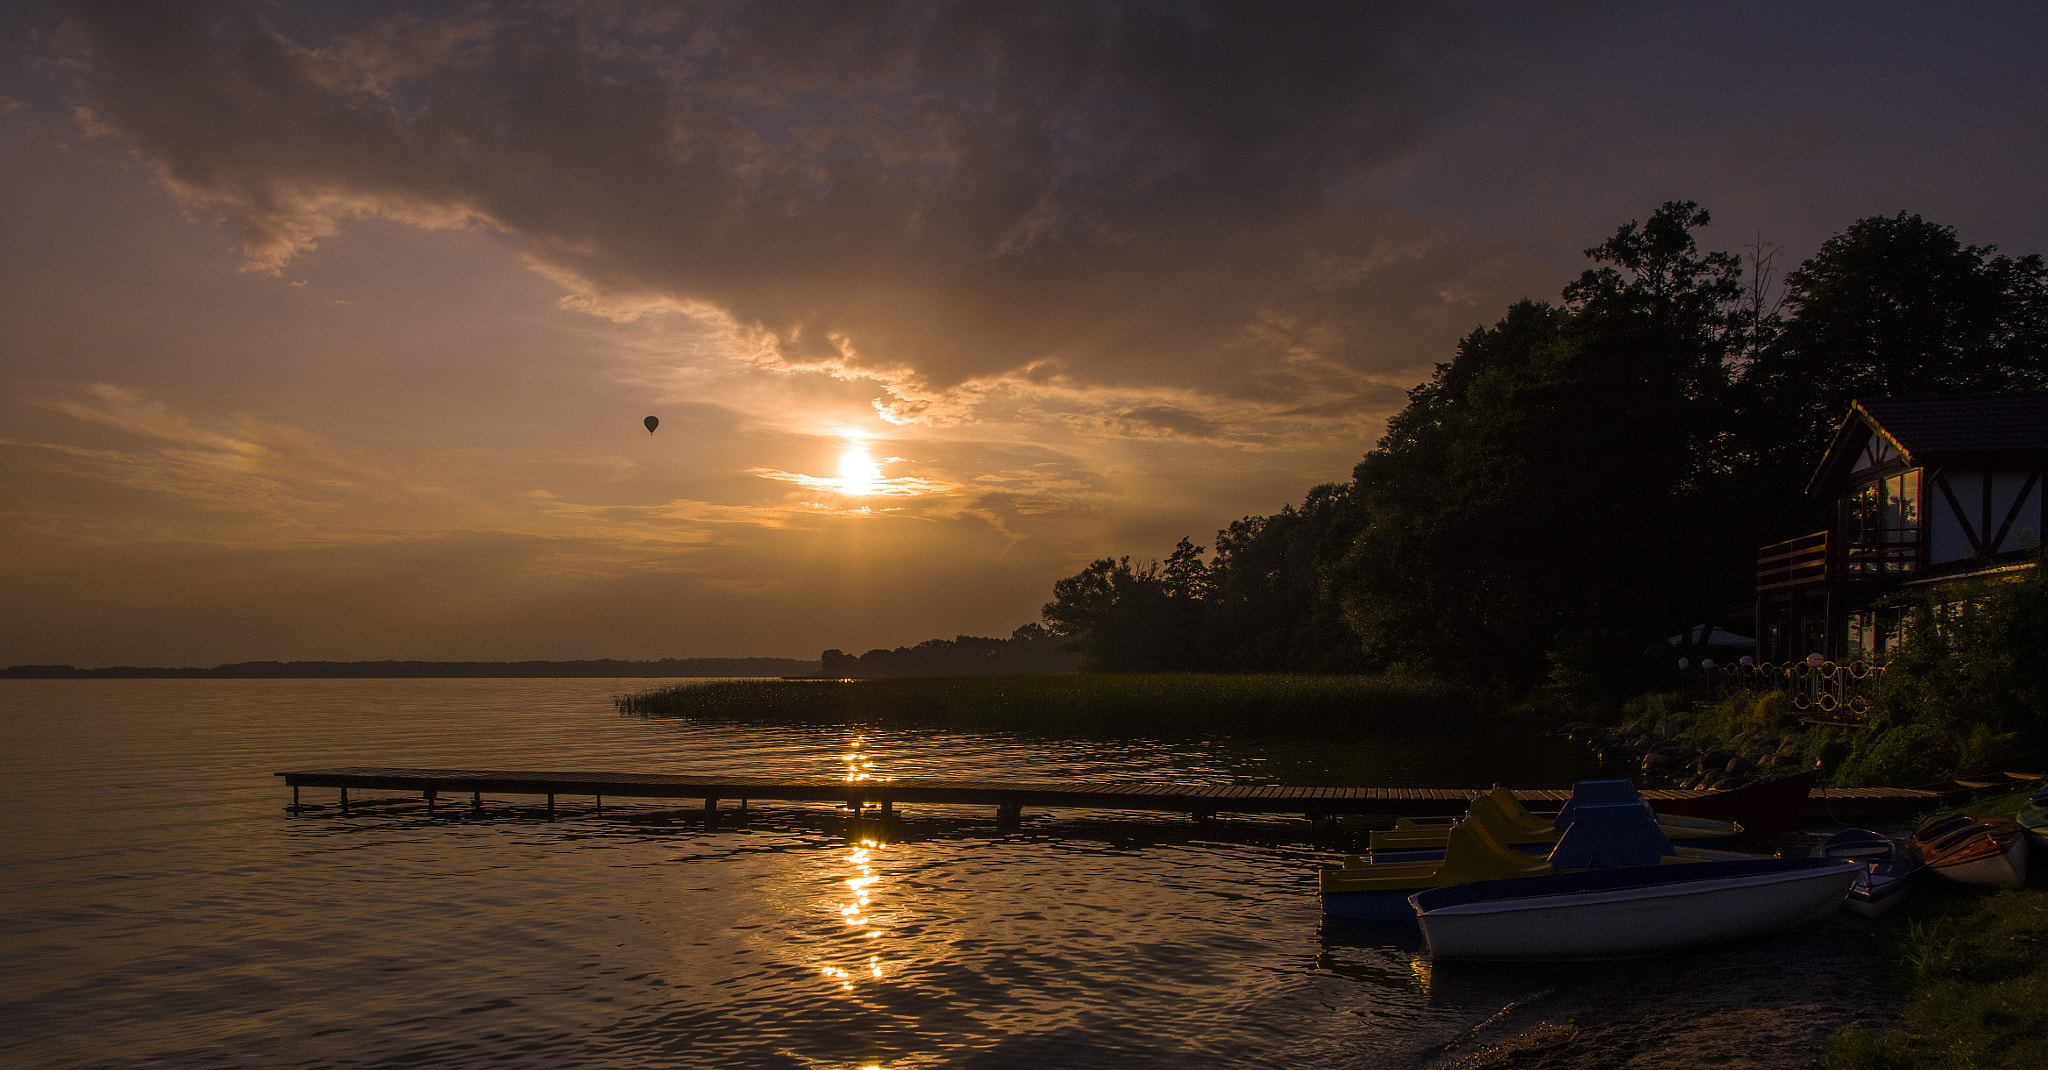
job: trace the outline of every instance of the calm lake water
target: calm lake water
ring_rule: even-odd
[[[0,681],[4,776],[0,776],[0,1064],[27,1067],[1289,1067],[1417,1066],[1507,1006],[1575,976],[1539,968],[1432,969],[1413,935],[1323,927],[1313,871],[1337,853],[1298,820],[1230,818],[1199,826],[1177,815],[1028,811],[1020,830],[1001,834],[987,808],[915,807],[885,826],[823,805],[756,802],[749,816],[714,822],[658,802],[609,803],[600,816],[572,797],[551,823],[519,797],[489,798],[483,815],[404,804],[292,815],[277,770],[355,764],[838,775],[857,765],[875,774],[1367,785],[1566,785],[1579,770],[1564,745],[1522,740],[1488,751],[1468,740],[1062,740],[849,726],[763,726],[617,717],[610,697],[661,683],[637,680],[327,680],[317,681]]]

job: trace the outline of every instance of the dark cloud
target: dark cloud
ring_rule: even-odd
[[[134,141],[183,197],[237,221],[252,259],[277,266],[356,215],[380,215],[427,225],[487,224],[513,237],[538,264],[596,298],[715,309],[766,340],[783,362],[860,369],[927,391],[1052,365],[1077,385],[1177,385],[1223,395],[1247,385],[1279,406],[1360,390],[1356,372],[1416,366],[1415,336],[1485,315],[1462,302],[1480,258],[1434,228],[1390,218],[1364,191],[1424,138],[1434,110],[1418,71],[1458,33],[1453,8],[1423,3],[1004,3],[889,0],[474,7],[432,17],[398,13],[307,48],[241,7],[146,0],[80,0],[57,40],[92,115]]]

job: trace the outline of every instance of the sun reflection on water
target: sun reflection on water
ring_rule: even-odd
[[[864,942],[880,938],[884,934],[872,910],[881,881],[878,854],[889,846],[882,839],[865,837],[850,840],[843,860],[852,871],[838,882],[845,888],[844,897],[834,896],[829,907],[840,920],[842,933]],[[862,947],[845,949],[838,962],[819,966],[821,976],[839,992],[854,993],[859,982],[881,982],[888,971],[882,954],[871,950],[878,945],[866,944]],[[849,782],[890,780],[874,773],[875,764],[865,749],[866,737],[855,737],[840,758],[845,768],[843,779]]]
[[[841,755],[840,759],[845,765],[845,774],[842,779],[853,782],[877,780],[891,780],[895,778],[879,777],[873,773],[874,763],[862,750],[865,743],[865,737],[855,737],[850,745],[850,753]]]

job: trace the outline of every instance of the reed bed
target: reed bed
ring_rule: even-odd
[[[1080,674],[994,677],[950,677],[847,680],[747,680],[678,685],[619,697],[615,701],[621,714],[776,722],[929,724],[982,730],[1094,735],[1217,733],[1264,735],[1398,730],[1469,719],[1486,709],[1486,697],[1478,690],[1451,684],[1387,676],[1164,674]]]

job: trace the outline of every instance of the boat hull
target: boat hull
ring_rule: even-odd
[[[2028,838],[2022,837],[2015,839],[2005,851],[1958,863],[1930,863],[1928,867],[1934,874],[1956,882],[1984,887],[2003,888],[2017,888],[2025,885],[2029,850]]]
[[[1921,866],[1909,858],[1899,842],[1881,833],[1852,827],[1833,834],[1812,850],[1812,856],[1848,859],[1864,864],[1865,872],[1859,874],[1843,905],[1853,912],[1866,917],[1877,917],[1903,900]]]
[[[1817,921],[1839,909],[1863,865],[1851,861],[1827,858],[1762,858],[1749,861],[1700,863],[1489,881],[1415,894],[1410,900],[1433,957],[1447,959],[1505,960],[1632,957],[1765,935]]]
[[[1949,880],[1982,887],[2015,888],[2025,885],[2030,838],[2017,822],[2004,818],[1972,818],[1964,814],[1936,820],[1917,831],[1908,847],[1913,857],[1920,861],[1929,872]]]

